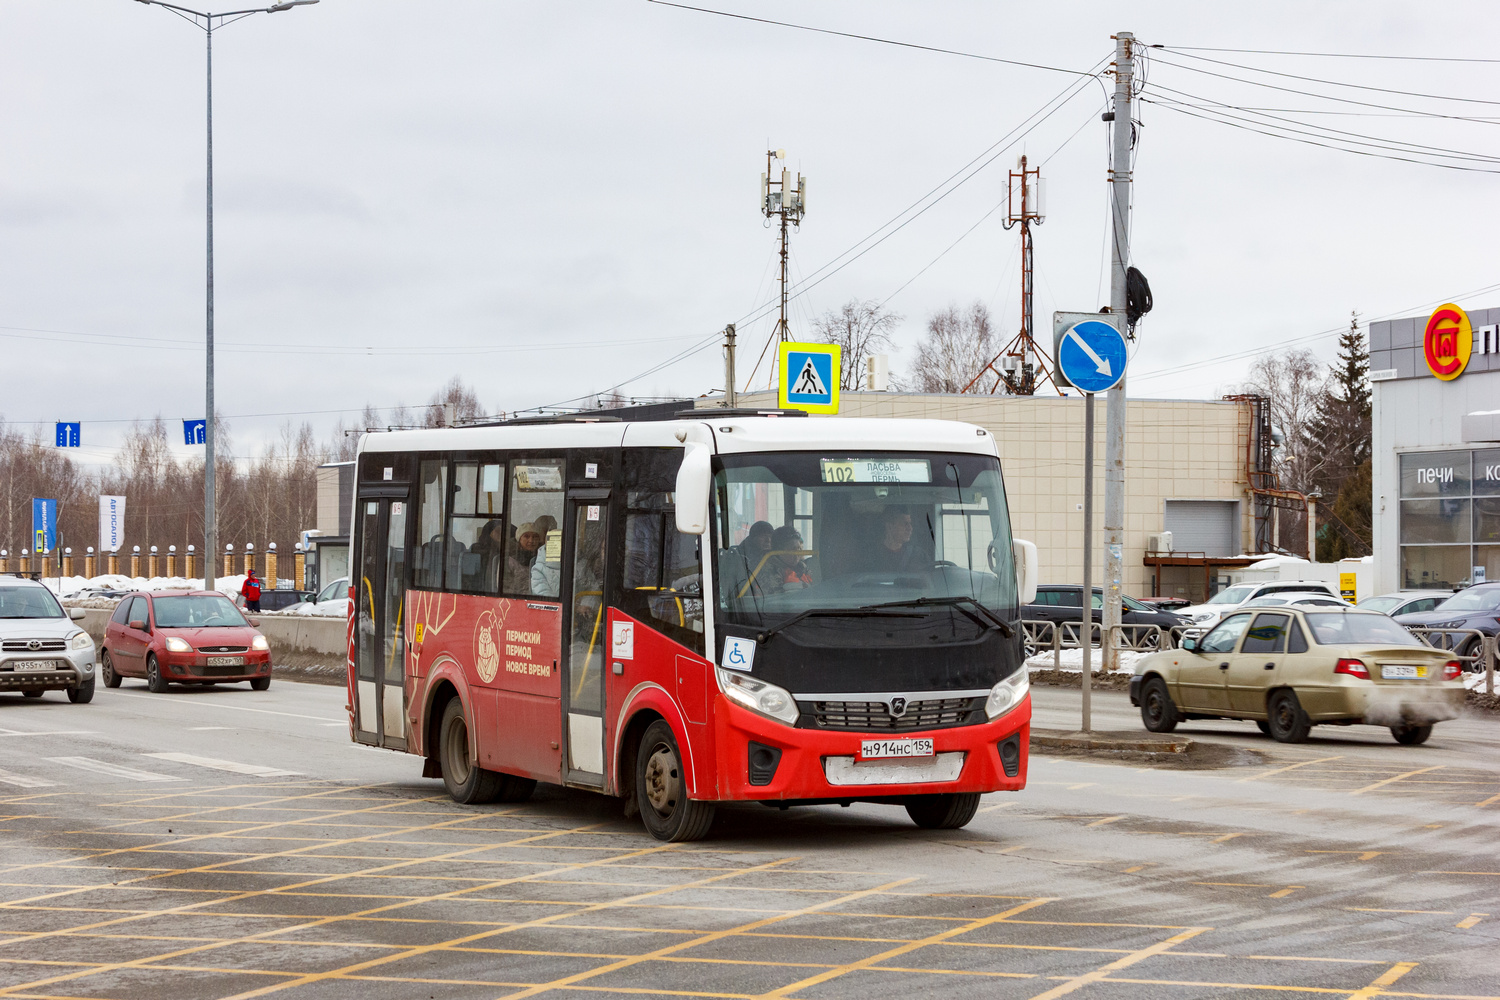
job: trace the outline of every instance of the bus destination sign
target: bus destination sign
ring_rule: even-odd
[[[821,478],[824,483],[919,483],[926,484],[931,482],[930,462],[926,460],[874,459],[845,458],[841,459],[823,458],[821,462]]]

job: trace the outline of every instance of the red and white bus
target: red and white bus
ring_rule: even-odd
[[[871,801],[903,806],[922,827],[957,828],[972,819],[980,793],[1025,787],[1031,710],[1018,609],[1035,594],[1036,547],[1012,539],[997,449],[988,431],[968,424],[923,420],[798,419],[802,414],[703,410],[660,421],[565,418],[474,427],[368,434],[360,441],[354,507],[348,689],[353,740],[424,756],[424,776],[441,778],[459,802],[525,799],[539,780],[619,796],[658,839],[689,840],[705,835],[719,802],[758,801],[783,805]]]

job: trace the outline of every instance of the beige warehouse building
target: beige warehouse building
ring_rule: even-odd
[[[1209,589],[1224,584],[1228,571],[1250,561],[1233,558],[1253,549],[1252,507],[1246,470],[1253,424],[1250,405],[1225,401],[1129,399],[1126,436],[1126,517],[1123,560],[1125,593],[1135,596],[1164,595],[1204,600]],[[965,421],[985,428],[994,435],[1000,452],[1015,535],[1037,543],[1043,583],[1076,583],[1082,579],[1084,404],[1082,397],[1032,397],[882,392],[843,392],[839,417],[930,418]],[[1096,414],[1095,525],[1100,531],[1095,543],[1093,580],[1103,580],[1104,405],[1101,398]],[[774,393],[741,394],[737,404],[743,407],[775,407]],[[1153,536],[1172,533],[1172,555],[1154,551]],[[713,407],[717,400],[699,399],[698,408]]]

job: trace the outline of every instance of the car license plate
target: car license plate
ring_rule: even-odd
[[[861,741],[860,759],[931,757],[934,753],[933,739],[872,740]]]
[[[1425,666],[1406,664],[1387,664],[1382,666],[1381,675],[1383,679],[1418,679],[1426,677],[1427,671]]]
[[[55,669],[55,661],[49,660],[19,660],[13,662],[13,669],[17,671],[43,671]]]
[[[206,661],[208,666],[238,666],[244,664],[244,658],[235,656],[209,656]]]

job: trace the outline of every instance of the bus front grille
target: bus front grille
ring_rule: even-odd
[[[981,707],[983,699],[964,697],[958,698],[922,700],[909,702],[901,716],[893,716],[887,703],[878,701],[818,701],[802,704],[804,717],[810,716],[813,726],[822,729],[874,732],[914,730],[961,726],[977,721],[974,717],[976,708]]]

